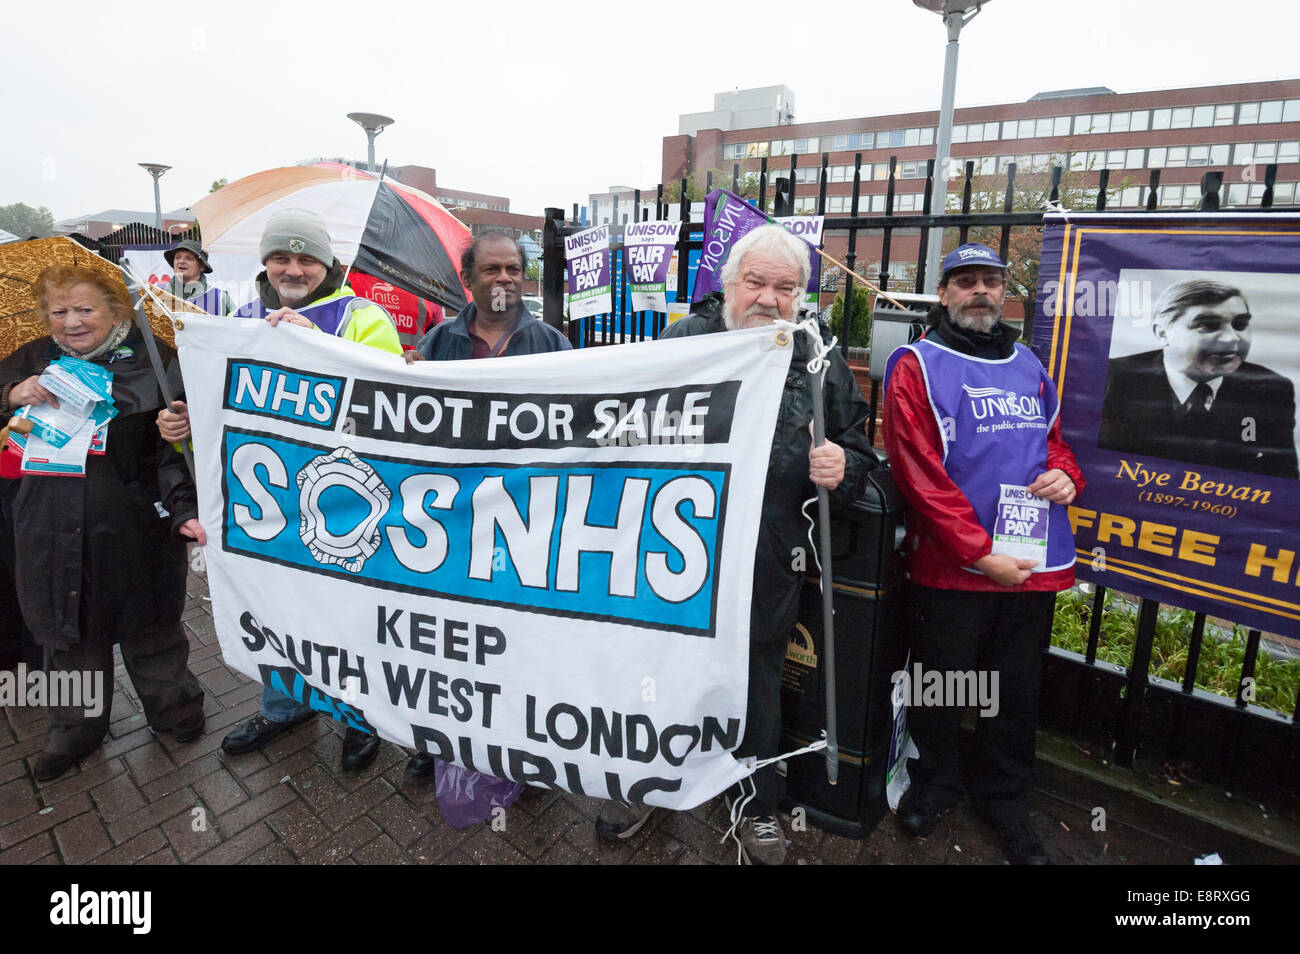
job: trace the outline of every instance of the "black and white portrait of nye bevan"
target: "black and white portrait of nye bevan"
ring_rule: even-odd
[[[1300,277],[1293,274],[1122,269],[1112,296],[1114,311],[1106,387],[1097,444],[1098,448],[1270,476],[1297,479],[1296,389],[1300,379],[1300,344],[1296,336],[1300,297]]]

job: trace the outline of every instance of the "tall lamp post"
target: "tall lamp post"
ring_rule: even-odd
[[[389,117],[374,113],[354,112],[347,114],[347,118],[361,126],[367,135],[368,147],[368,168],[373,174],[376,170],[375,155],[375,137],[388,126],[393,124],[395,120]]]
[[[139,163],[140,167],[144,168],[151,176],[153,180],[155,205],[155,227],[161,231],[162,227],[159,180],[163,174],[172,167],[163,164],[153,163]]]
[[[931,207],[935,215],[946,215],[949,155],[951,140],[960,33],[965,24],[975,17],[989,0],[912,0],[916,6],[941,15],[947,31],[948,40],[946,48],[941,105],[937,141],[935,176]],[[926,261],[925,292],[933,295],[937,290],[942,258],[943,228],[930,230]]]

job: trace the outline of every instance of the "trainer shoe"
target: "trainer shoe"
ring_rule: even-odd
[[[654,811],[654,806],[635,806],[616,801],[610,800],[603,803],[595,825],[597,834],[606,841],[617,842],[631,838],[641,829]]]
[[[778,819],[771,815],[742,818],[737,828],[743,862],[749,865],[784,865],[787,851],[786,840]]]

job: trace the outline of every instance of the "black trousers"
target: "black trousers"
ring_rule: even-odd
[[[203,690],[187,667],[189,646],[181,621],[136,633],[119,642],[127,672],[144,708],[149,725],[156,731],[170,730],[203,709]],[[114,684],[112,643],[84,639],[72,648],[52,652],[51,671],[102,674],[102,710],[95,716],[88,715],[83,707],[48,707],[47,712],[47,733],[43,749],[50,754],[81,754],[96,748],[109,729]]]
[[[996,715],[978,717],[969,793],[977,808],[998,824],[1014,824],[1026,820],[1028,792],[1032,778],[1044,633],[1049,629],[1055,603],[1055,593],[973,592],[912,586],[909,597],[912,673],[920,666],[922,672],[973,672],[983,679],[997,673]],[[942,705],[912,705],[908,710],[908,726],[920,757],[909,760],[908,769],[912,782],[943,806],[957,802],[963,789],[959,760],[959,739],[964,708],[945,698]]]
[[[787,573],[763,572],[756,566],[753,598],[751,604],[749,669],[745,735],[735,753],[737,757],[754,756],[761,760],[779,755],[782,725],[781,710],[781,676],[790,635],[798,619],[799,599],[804,579]],[[729,789],[727,793],[735,802],[753,791],[755,797],[746,804],[744,814],[749,817],[773,815],[785,796],[785,781],[774,764],[759,769],[756,773]]]

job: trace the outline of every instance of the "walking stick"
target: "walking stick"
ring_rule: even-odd
[[[129,292],[136,299],[134,312],[136,323],[142,333],[147,354],[166,406],[170,408],[176,397],[168,384],[154,335],[145,310],[143,284],[142,280],[128,267],[119,264]],[[185,461],[191,480],[195,480],[195,468],[192,451],[189,441],[181,441],[178,445]]]
[[[838,782],[838,758],[835,658],[829,498],[826,487],[817,485],[819,537],[818,545],[822,598],[824,675],[826,714],[826,751],[828,783],[833,786]],[[813,425],[813,446],[818,447],[825,443],[825,431],[823,401],[823,383],[826,367],[825,363],[812,377]]]

